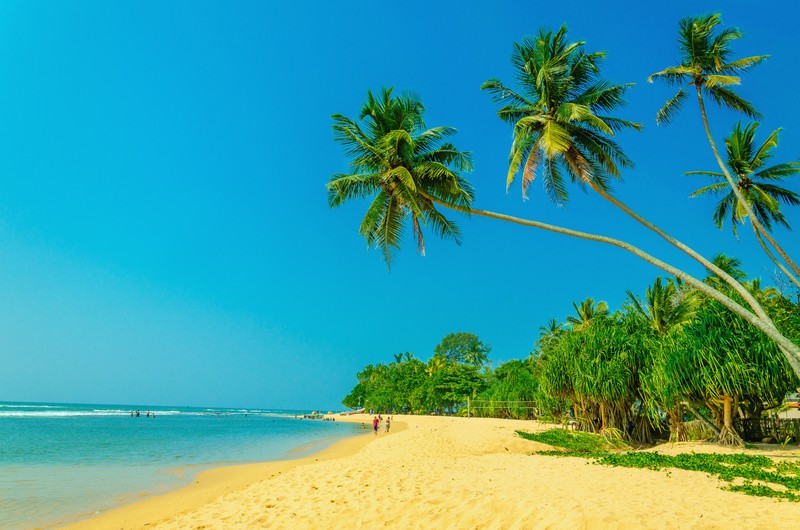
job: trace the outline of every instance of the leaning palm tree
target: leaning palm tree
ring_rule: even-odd
[[[555,33],[542,29],[536,37],[526,38],[515,47],[512,57],[520,89],[516,90],[496,79],[488,80],[483,86],[501,106],[497,116],[515,127],[506,182],[508,187],[521,169],[523,197],[541,167],[545,191],[555,203],[562,204],[569,198],[565,177],[583,188],[588,187],[714,273],[731,286],[751,307],[758,317],[775,328],[769,316],[745,288],[700,254],[644,218],[610,193],[610,180],[620,177],[620,168],[631,167],[631,162],[613,139],[614,133],[626,129],[640,129],[639,124],[609,115],[624,104],[623,96],[629,85],[618,85],[599,78],[599,66],[606,53],[600,52],[586,53],[583,41],[568,43],[566,27]]]
[[[740,124],[736,125],[731,135],[726,138],[727,163],[735,181],[740,195],[735,194],[726,181],[724,173],[708,171],[690,171],[687,175],[704,175],[715,179],[715,183],[696,190],[689,197],[696,197],[704,195],[722,195],[714,210],[713,219],[716,226],[721,229],[726,218],[729,218],[733,232],[737,236],[737,225],[742,224],[748,214],[743,202],[747,202],[762,228],[758,228],[756,223],[751,223],[756,237],[765,252],[793,283],[800,288],[800,281],[777,259],[763,240],[761,230],[772,231],[773,222],[790,228],[780,208],[781,204],[790,205],[800,204],[800,195],[776,184],[786,178],[800,173],[800,162],[790,162],[764,167],[766,162],[773,156],[772,151],[777,145],[779,129],[774,130],[761,145],[756,145],[755,134],[759,124],[752,123],[744,127]]]
[[[350,165],[355,173],[335,175],[328,185],[330,206],[335,207],[352,198],[374,197],[361,224],[360,232],[366,239],[369,246],[380,248],[389,267],[393,250],[399,248],[405,224],[409,222],[420,253],[425,252],[423,226],[428,227],[441,237],[459,240],[460,233],[456,224],[442,215],[433,202],[434,197],[450,205],[462,208],[469,207],[473,197],[471,185],[459,173],[471,169],[470,155],[457,149],[445,140],[456,132],[451,126],[426,129],[422,120],[423,108],[419,100],[409,95],[393,96],[392,89],[386,89],[376,98],[370,90],[360,116],[365,127],[341,115],[333,115],[335,139],[343,144],[351,159]]]
[[[658,123],[668,123],[680,109],[692,89],[698,100],[701,117],[709,144],[726,181],[753,225],[778,253],[795,274],[800,276],[800,268],[763,226],[723,161],[712,135],[705,107],[704,96],[708,96],[716,104],[743,113],[752,118],[758,118],[759,114],[750,103],[739,96],[731,87],[741,83],[740,74],[766,59],[767,55],[753,56],[731,61],[731,44],[743,36],[741,31],[735,28],[717,29],[721,22],[719,13],[706,16],[684,18],[679,24],[679,45],[681,56],[679,65],[667,68],[650,76],[648,82],[659,79],[671,86],[679,86],[679,90],[658,112],[656,118]]]
[[[333,208],[350,199],[374,198],[361,225],[361,232],[370,245],[381,248],[388,263],[392,251],[400,245],[403,222],[410,219],[419,244],[424,226],[429,226],[441,237],[457,237],[457,227],[436,209],[438,205],[464,213],[477,215],[616,246],[675,276],[719,302],[756,327],[781,346],[793,367],[800,373],[800,349],[780,332],[763,312],[752,313],[723,293],[692,276],[624,241],[607,237],[479,209],[472,207],[472,189],[460,172],[469,169],[469,157],[450,144],[440,144],[442,137],[452,135],[453,129],[446,127],[425,130],[422,103],[410,96],[394,96],[386,89],[378,99],[369,94],[360,119],[364,126],[341,115],[333,115],[336,139],[342,142],[351,158],[350,164],[356,173],[335,175],[328,183],[329,203]]]

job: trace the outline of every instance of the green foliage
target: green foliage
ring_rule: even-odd
[[[740,74],[764,60],[769,56],[754,56],[731,61],[731,44],[742,37],[742,33],[736,28],[718,29],[722,19],[718,13],[711,15],[685,18],[680,21],[679,34],[680,64],[663,70],[650,76],[648,82],[658,79],[671,86],[680,87],[679,91],[658,112],[656,118],[657,123],[668,123],[679,111],[687,96],[686,88],[693,88],[708,96],[720,106],[743,113],[755,119],[760,116],[753,106],[733,91],[731,87],[740,84]]]
[[[455,413],[466,403],[468,398],[473,398],[487,386],[487,375],[478,365],[459,362],[454,359],[480,360],[466,351],[458,355],[452,353],[449,357],[437,352],[426,364],[410,353],[394,354],[394,362],[387,364],[369,365],[357,374],[358,383],[342,402],[346,407],[372,409],[380,411],[401,411],[415,413]],[[483,346],[476,336],[469,334],[450,334],[449,338],[467,336],[475,338],[466,344],[478,352],[488,351],[488,346]]]
[[[512,360],[497,367],[494,371],[487,387],[477,397],[481,402],[481,406],[473,409],[474,416],[526,419],[530,418],[532,413],[531,402],[540,403],[539,382],[532,370],[533,366],[532,361]],[[519,402],[527,402],[523,407]]]
[[[779,352],[777,346],[763,334],[715,301],[708,301],[697,313],[692,323],[685,327],[681,337],[674,343],[674,350],[664,367],[668,379],[682,382],[684,395],[702,401],[717,399],[723,395],[744,397],[755,395],[765,402],[780,400],[797,385],[797,381],[788,363]]]
[[[620,440],[614,440],[610,441],[602,436],[596,434],[560,429],[553,429],[539,433],[533,433],[521,431],[516,431],[522,438],[565,449],[571,454],[591,455],[602,454],[607,451],[630,448],[628,444]],[[560,455],[564,452],[558,452]]]
[[[781,498],[793,501],[800,501],[800,463],[775,461],[764,456],[737,454],[699,454],[693,453],[670,456],[657,453],[635,452],[631,453],[609,454],[598,458],[595,462],[602,465],[659,470],[672,468],[703,472],[717,477],[721,480],[729,483],[725,489],[751,495]]]
[[[614,133],[627,128],[639,129],[642,125],[608,115],[624,104],[623,94],[632,85],[616,85],[600,78],[599,66],[605,56],[604,52],[585,52],[583,42],[568,42],[566,26],[555,32],[542,28],[535,37],[527,37],[515,45],[511,60],[519,88],[515,90],[496,79],[487,80],[482,86],[501,107],[497,114],[500,119],[514,126],[514,137],[509,158],[508,187],[521,170],[523,196],[539,171],[543,172],[543,184],[548,197],[558,204],[566,203],[568,196],[566,178],[582,188],[588,185],[608,190],[610,179],[620,178],[620,168],[631,167],[633,163],[613,140]]]
[[[341,143],[350,160],[351,174],[335,174],[328,183],[328,198],[330,207],[337,207],[350,200],[368,198],[372,200],[359,229],[369,246],[380,249],[388,266],[394,250],[399,249],[406,225],[410,225],[420,253],[425,253],[423,226],[440,237],[460,240],[459,228],[435,207],[433,198],[457,209],[469,207],[473,198],[472,186],[460,173],[471,170],[470,153],[462,152],[446,140],[456,133],[452,127],[425,128],[423,104],[416,97],[409,95],[394,95],[392,89],[385,89],[377,97],[369,90],[358,121],[337,114],[332,116],[335,141]]]
[[[780,204],[791,205],[800,204],[800,195],[790,190],[776,185],[783,180],[800,173],[800,162],[788,162],[768,167],[764,167],[766,161],[773,156],[771,152],[777,145],[780,128],[772,132],[760,146],[755,146],[755,132],[760,124],[752,123],[746,126],[737,123],[732,132],[726,139],[727,163],[741,195],[749,205],[763,227],[767,230],[771,230],[773,221],[789,229],[788,223],[780,209]],[[712,178],[715,183],[696,190],[689,197],[704,195],[722,196],[714,209],[713,218],[715,225],[721,229],[726,217],[730,219],[733,232],[737,235],[737,225],[742,224],[747,212],[729,185],[723,173],[708,171],[691,171],[687,175],[703,175]]]
[[[465,332],[459,332],[447,335],[434,349],[434,354],[444,356],[449,362],[462,363],[478,366],[482,366],[489,363],[488,355],[491,350],[491,346],[480,341],[477,335]]]
[[[517,432],[523,438],[562,448],[567,451],[539,451],[534,454],[553,456],[569,456],[593,459],[595,464],[621,467],[647,469],[656,471],[674,469],[702,472],[715,476],[728,484],[724,489],[756,496],[772,497],[800,502],[800,463],[774,460],[762,455],[686,453],[672,456],[654,452],[620,452],[620,445],[610,446],[603,436],[557,429],[540,433]]]

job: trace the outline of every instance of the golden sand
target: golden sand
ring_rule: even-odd
[[[670,529],[771,529],[800,527],[800,504],[723,491],[719,481],[702,473],[679,470],[662,471],[595,466],[582,459],[529,455],[536,450],[549,447],[519,438],[515,430],[540,431],[550,427],[533,422],[491,419],[397,416],[390,433],[368,431],[301,460],[218,468],[201,474],[191,486],[131,504],[67,527],[74,530],[166,529],[357,528],[504,528],[604,529],[627,528]],[[667,445],[668,451],[717,450],[713,445]],[[352,416],[345,420],[370,424],[370,416]],[[783,456],[800,458],[799,451],[788,451]]]

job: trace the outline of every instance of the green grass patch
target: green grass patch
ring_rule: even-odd
[[[607,438],[600,435],[583,432],[560,429],[554,429],[540,433],[530,433],[517,430],[517,434],[526,439],[565,449],[569,452],[574,453],[580,453],[583,457],[587,454],[600,453],[616,450],[629,449],[629,445],[620,439]]]
[[[761,455],[689,453],[672,456],[653,452],[620,451],[621,441],[611,441],[599,435],[555,429],[541,433],[517,433],[524,438],[562,448],[562,451],[541,451],[535,454],[588,458],[598,465],[659,470],[681,469],[706,473],[727,483],[724,489],[749,495],[782,499],[796,502],[800,501],[800,462],[777,461]]]

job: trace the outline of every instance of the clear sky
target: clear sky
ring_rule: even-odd
[[[510,59],[513,42],[543,26],[568,25],[572,40],[586,40],[588,50],[606,50],[605,77],[619,83],[635,82],[622,117],[647,124],[642,133],[626,133],[617,138],[636,165],[616,189],[622,199],[709,257],[723,251],[741,258],[750,273],[768,279],[772,270],[746,229],[739,240],[711,225],[712,199],[687,199],[702,182],[681,172],[715,167],[692,100],[670,127],[656,127],[653,116],[674,90],[646,83],[646,76],[677,62],[676,29],[680,17],[722,11],[724,24],[742,27],[746,37],[734,46],[738,56],[766,54],[773,56],[746,76],[741,91],[765,115],[759,138],[776,127],[784,127],[776,161],[796,160],[800,154],[800,112],[797,105],[800,10],[794,2],[703,1],[551,3],[519,2],[215,2],[174,0],[169,2],[4,1],[0,10],[0,400],[306,408],[334,408],[355,383],[355,373],[366,364],[390,361],[394,353],[410,351],[426,361],[441,338],[452,331],[471,331],[493,346],[493,361],[526,357],[543,323],[572,313],[572,303],[589,296],[618,308],[628,289],[640,293],[661,272],[620,250],[480,218],[462,219],[463,246],[427,238],[428,257],[417,256],[410,240],[389,271],[356,231],[366,205],[355,203],[330,211],[324,185],[333,173],[347,171],[345,156],[332,140],[330,114],[357,116],[367,90],[390,86],[415,92],[427,106],[427,124],[457,127],[456,145],[474,153],[477,206],[627,239],[700,276],[705,273],[593,195],[573,190],[570,206],[559,209],[547,202],[538,184],[524,203],[516,187],[506,194],[504,178],[512,131],[495,117],[496,108],[479,86],[490,77],[513,81]],[[711,124],[719,142],[741,116],[714,110]],[[790,250],[797,251],[796,232],[775,231]],[[790,224],[798,225],[798,211],[787,211]]]

